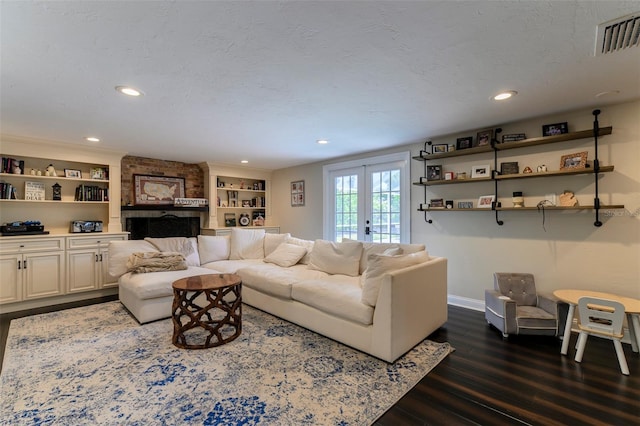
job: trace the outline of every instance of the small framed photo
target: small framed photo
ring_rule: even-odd
[[[490,145],[493,138],[494,133],[494,129],[485,129],[477,133],[476,141],[473,144],[474,148],[476,146],[485,146]]]
[[[543,136],[551,136],[568,133],[568,125],[567,121],[562,123],[548,124],[542,126],[542,132]]]
[[[489,164],[485,164],[483,165],[477,165],[472,167],[471,178],[490,178],[491,176],[491,171],[490,166]]]
[[[586,166],[588,151],[583,151],[585,152],[580,152],[561,156],[560,167],[561,170],[574,169],[585,168]]]
[[[443,208],[445,207],[443,199],[431,199],[430,202],[430,208]]]
[[[432,166],[427,166],[427,180],[429,181],[442,180],[442,166],[440,165],[430,165]]]
[[[100,167],[90,168],[90,175],[91,179],[106,180],[108,179],[108,172],[106,168]]]
[[[295,181],[291,182],[291,206],[294,207],[305,206],[305,183],[304,179],[299,181]]]
[[[446,153],[448,150],[448,145],[446,144],[436,144],[432,146],[432,154],[442,153]]]
[[[500,174],[502,175],[519,174],[519,167],[518,162],[502,162],[500,166]]]
[[[452,172],[445,172],[444,175],[444,179],[447,180],[453,180],[454,178],[454,173]]]
[[[458,208],[461,209],[469,209],[473,208],[473,202],[469,201],[460,201],[462,202],[458,202]]]
[[[64,169],[66,178],[80,178],[82,177],[81,172],[80,170],[72,169]]]
[[[470,148],[472,147],[473,138],[474,137],[470,136],[469,137],[457,138],[456,145],[456,147],[458,150]]]
[[[453,209],[454,205],[454,204],[453,200],[446,200],[445,203],[445,207],[448,209]]]
[[[491,208],[492,204],[495,200],[495,195],[487,195],[483,196],[480,196],[478,200],[478,208]]]

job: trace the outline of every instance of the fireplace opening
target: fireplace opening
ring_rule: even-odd
[[[180,217],[173,215],[164,215],[160,217],[136,217],[126,218],[126,231],[130,232],[130,239],[135,240],[143,239],[146,237],[158,238],[165,237],[196,237],[200,232],[200,217]]]

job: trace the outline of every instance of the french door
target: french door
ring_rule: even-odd
[[[324,227],[324,238],[330,240],[339,242],[346,238],[375,242],[409,242],[410,236],[409,194],[410,190],[409,152],[333,164],[324,167],[325,196]]]

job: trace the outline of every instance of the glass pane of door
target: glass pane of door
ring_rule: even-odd
[[[369,235],[365,235],[366,240],[374,242],[388,242],[399,243],[401,240],[401,189],[400,182],[401,170],[398,168],[381,169],[379,167],[369,167],[367,170],[369,178],[368,192],[370,196],[369,204],[370,204],[369,212],[367,216],[371,218],[369,226]]]

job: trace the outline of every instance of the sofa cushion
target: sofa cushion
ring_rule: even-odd
[[[362,290],[359,283],[359,278],[342,275],[333,275],[328,278],[320,280],[309,280],[297,282],[293,284],[292,293],[292,298],[297,301],[318,309],[326,313],[364,325],[372,325],[374,309],[370,306],[366,305],[361,302]]]
[[[159,252],[158,248],[147,241],[141,240],[128,240],[122,241],[117,240],[109,242],[108,253],[109,251],[109,275],[115,279],[128,272],[127,261],[130,255],[136,252]]]
[[[228,274],[235,273],[239,270],[248,266],[256,264],[262,264],[264,260],[260,259],[240,259],[238,260],[223,260],[209,263],[201,265],[202,267],[209,268],[213,270]]]
[[[291,236],[289,233],[279,234],[269,233],[265,233],[264,240],[264,253],[265,257],[272,253],[280,244],[284,242]]]
[[[307,265],[309,262],[310,254],[314,246],[314,241],[301,239],[294,237],[289,237],[284,241],[291,244],[299,245],[306,248],[307,252],[299,262],[301,264]]]
[[[172,283],[179,279],[192,276],[219,273],[210,269],[198,267],[188,267],[188,269],[175,271],[154,272],[139,274],[129,272],[121,276],[119,280],[119,286],[127,288],[130,292],[134,293],[137,298],[141,300],[165,297],[173,295]]]
[[[363,242],[363,252],[360,261],[359,273],[362,275],[367,267],[368,257],[371,254],[380,254],[391,248],[399,247],[403,252],[398,254],[409,254],[421,251],[425,251],[426,249],[424,244],[396,243],[383,243]],[[355,241],[357,240],[344,239],[341,241]]]
[[[246,259],[264,259],[264,243],[265,229],[248,229],[232,228],[231,233],[230,253],[229,258],[231,260]]]
[[[264,293],[286,299],[291,299],[291,288],[294,283],[306,280],[317,279],[324,279],[330,275],[320,271],[309,270],[305,265],[295,265],[289,268],[283,268],[274,264],[266,263],[259,263],[238,270],[237,274],[242,278],[243,286],[247,286]]]
[[[351,276],[355,276],[359,275],[359,267],[363,246],[361,242],[353,241],[342,242],[338,243],[326,240],[316,240],[313,248],[311,252],[308,267],[311,269],[319,270],[331,274],[342,274]]]
[[[164,252],[175,252],[180,253],[184,256],[187,266],[200,266],[200,260],[198,252],[197,241],[196,237],[171,237],[155,238],[147,237],[143,239],[149,242],[158,248],[159,251]]]
[[[200,258],[200,264],[203,265],[210,262],[229,259],[230,251],[230,236],[218,236],[198,235],[197,239],[198,245],[198,250]]]
[[[391,256],[380,254],[373,254],[369,256],[367,268],[361,278],[362,286],[362,303],[375,307],[384,276],[388,272],[428,261],[429,257],[426,251],[419,251],[419,252],[403,255]]]
[[[290,267],[298,263],[299,260],[306,254],[306,250],[304,247],[294,244],[282,243],[272,252],[264,258],[264,262],[275,264],[282,267]]]

